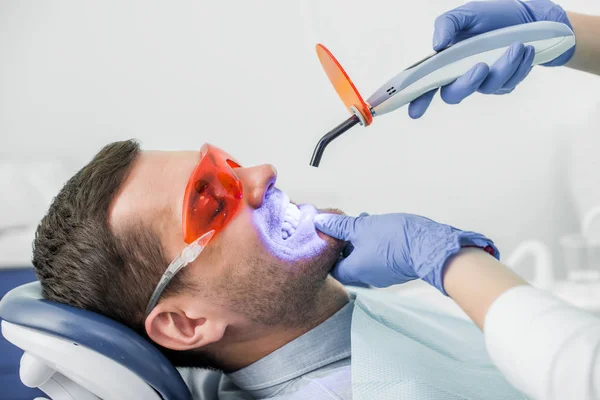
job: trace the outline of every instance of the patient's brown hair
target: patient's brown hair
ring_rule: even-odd
[[[144,326],[145,308],[154,288],[170,261],[165,258],[159,238],[152,230],[141,223],[131,223],[117,233],[112,231],[108,222],[110,206],[132,168],[140,152],[139,142],[133,140],[112,143],[106,146],[85,166],[68,181],[54,199],[47,213],[38,226],[33,247],[33,262],[46,299],[103,314],[128,326],[147,338]],[[175,366],[214,367],[214,361],[205,354],[193,351],[184,352],[169,350],[155,344]],[[184,274],[177,274],[162,295],[167,296],[185,289]]]

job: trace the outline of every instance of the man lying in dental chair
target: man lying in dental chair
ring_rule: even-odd
[[[277,174],[272,165],[244,167],[224,151],[207,144],[199,151],[164,152],[142,151],[136,141],[110,143],[64,185],[37,229],[33,260],[45,298],[100,313],[129,326],[155,344],[175,366],[223,370],[219,388],[219,398],[341,398],[515,399],[525,397],[510,386],[489,360],[481,332],[472,322],[452,317],[394,295],[373,290],[345,288],[329,274],[343,252],[345,243],[316,230],[314,219],[319,212],[313,205],[295,205],[275,186]],[[491,242],[480,235],[456,230],[456,242],[497,251]],[[417,250],[432,263],[446,262],[438,254],[443,244],[435,241]],[[445,247],[447,258],[453,252]]]

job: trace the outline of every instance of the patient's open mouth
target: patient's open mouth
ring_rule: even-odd
[[[289,203],[285,211],[284,217],[284,221],[282,224],[282,228],[281,233],[284,240],[292,236],[295,232],[299,225],[302,212],[295,204]]]

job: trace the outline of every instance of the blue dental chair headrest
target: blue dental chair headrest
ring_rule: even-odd
[[[192,396],[181,376],[176,369],[159,350],[131,329],[102,315],[42,299],[41,283],[35,282],[12,289],[0,302],[0,318],[9,323],[58,337],[92,350],[106,357],[128,369],[148,384],[165,400],[191,400]]]

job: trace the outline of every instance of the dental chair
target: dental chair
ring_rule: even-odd
[[[192,400],[192,395],[181,375],[160,351],[139,335],[127,327],[99,314],[44,300],[39,281],[20,286],[10,291],[0,302],[0,313],[2,333],[6,339],[24,351],[20,364],[20,378],[25,386],[39,388],[53,400],[132,399]]]

